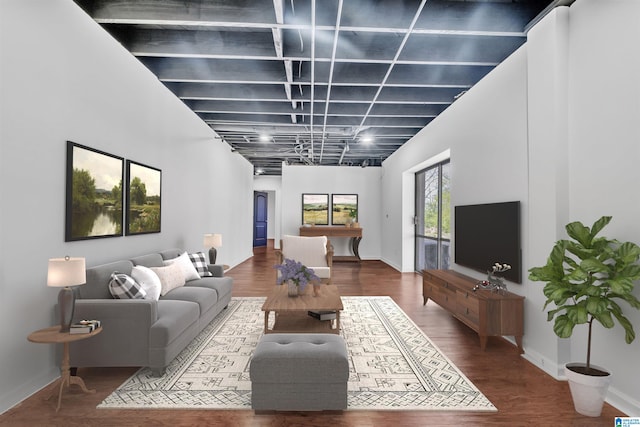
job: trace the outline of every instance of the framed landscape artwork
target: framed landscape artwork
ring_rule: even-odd
[[[126,234],[129,235],[155,233],[161,232],[161,170],[128,160],[127,159],[126,220]]]
[[[120,236],[123,232],[123,195],[122,190],[124,162],[122,158],[69,141],[67,141],[66,192],[65,235],[65,241],[71,241]]]
[[[329,195],[327,194],[302,194],[302,224],[328,225],[329,209],[328,211]]]
[[[332,194],[332,225],[343,225],[349,222],[358,222],[358,194]]]

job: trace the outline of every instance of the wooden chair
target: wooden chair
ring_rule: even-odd
[[[283,263],[285,258],[297,261],[314,270],[315,274],[320,277],[322,282],[327,284],[331,284],[331,275],[333,255],[333,248],[329,240],[326,236],[315,236],[311,237],[301,236],[285,235],[280,241],[280,249],[276,251],[278,263]]]

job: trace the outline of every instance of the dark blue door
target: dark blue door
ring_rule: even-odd
[[[253,246],[256,247],[267,246],[267,222],[268,200],[267,192],[254,192],[254,231]]]

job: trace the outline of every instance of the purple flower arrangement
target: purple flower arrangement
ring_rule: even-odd
[[[279,285],[290,280],[295,283],[302,292],[308,283],[315,281],[320,281],[320,278],[315,274],[314,270],[305,266],[300,262],[290,259],[285,259],[283,264],[276,265],[273,267],[281,272],[276,281]]]

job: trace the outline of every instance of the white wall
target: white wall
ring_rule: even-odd
[[[640,2],[631,0],[610,2],[582,0],[571,6],[569,33],[569,156],[569,208],[572,220],[581,220],[590,225],[602,215],[612,215],[613,219],[602,234],[624,241],[640,242],[638,183],[640,179],[638,164],[640,157],[640,56]],[[624,341],[624,333],[621,327],[606,331],[598,325],[594,328],[592,362],[605,367],[612,372],[613,383],[608,396],[622,408],[640,417],[640,370],[637,365],[640,355],[640,337],[628,346]],[[571,354],[574,360],[586,358],[586,327],[571,340]],[[626,303],[620,303],[624,311],[640,336],[640,311],[631,309]],[[636,286],[635,295],[640,298],[640,286]]]
[[[158,80],[72,2],[67,0],[3,0],[0,5],[0,213],[0,342],[0,412],[4,411],[59,376],[55,346],[29,343],[26,338],[31,331],[54,324],[53,308],[58,291],[46,287],[47,259],[66,255],[86,257],[88,266],[173,246],[202,251],[202,234],[209,232],[222,232],[224,245],[219,251],[220,262],[235,265],[251,256],[253,168],[246,160],[230,151],[200,119],[160,84]],[[66,139],[162,169],[162,233],[64,243],[64,233]]]
[[[640,38],[640,2],[620,0],[616,1],[580,0],[568,8],[557,8],[528,33],[528,42],[393,155],[383,163],[382,199],[389,202],[389,218],[384,217],[382,258],[390,264],[407,267],[408,242],[412,240],[410,218],[412,200],[410,175],[415,168],[447,150],[451,151],[452,205],[505,200],[520,200],[523,204],[523,285],[509,284],[509,290],[525,296],[525,358],[557,377],[566,361],[585,361],[586,330],[577,330],[571,340],[561,340],[555,336],[543,310],[542,284],[528,281],[526,271],[533,266],[543,264],[555,240],[565,237],[564,224],[575,219],[590,224],[602,215],[613,215],[614,220],[605,230],[608,236],[640,243],[640,230],[637,225],[640,202],[636,195],[640,172],[637,167],[640,133],[637,123],[640,116],[640,52],[637,48]],[[623,330],[618,326],[611,332],[596,327],[592,361],[613,371],[607,401],[632,416],[640,416],[637,358],[640,353],[640,338],[630,345],[625,344]],[[640,329],[640,312],[626,307],[625,313],[636,327]],[[472,276],[481,277],[478,273],[454,267]]]
[[[382,239],[390,244],[384,244],[382,256],[385,262],[395,266],[401,266],[402,272],[414,271],[413,255],[414,233],[412,218],[415,213],[413,183],[413,173],[431,163],[442,159],[442,153],[450,153],[452,182],[452,205],[520,200],[524,205],[521,209],[526,210],[527,195],[526,154],[527,145],[526,124],[526,52],[521,48],[476,85],[383,163],[384,175],[382,183],[383,197],[389,210],[383,220]]]
[[[358,220],[363,230],[363,236],[359,248],[361,259],[380,259],[381,249],[380,231],[382,213],[387,205],[381,203],[380,194],[380,187],[382,168],[378,167],[362,168],[358,167],[283,165],[282,174],[282,235],[288,234],[297,235],[302,224],[302,193],[335,194],[358,194]],[[351,255],[347,238],[331,238],[335,255]]]
[[[527,46],[528,105],[529,167],[529,221],[530,239],[525,251],[526,269],[544,264],[554,242],[564,234],[564,224],[570,222],[568,188],[568,98],[567,85],[569,77],[568,65],[569,61],[568,46],[569,8],[558,8],[529,32]],[[524,357],[556,376],[563,375],[563,365],[570,360],[568,340],[558,340],[554,334],[542,333],[528,333],[528,350]],[[526,299],[525,323],[530,331],[549,331],[550,324],[541,313],[546,299],[541,291],[543,285],[539,283],[524,287]]]

